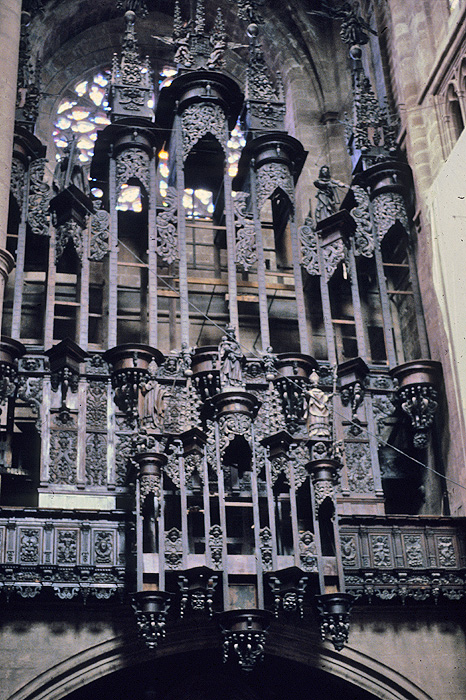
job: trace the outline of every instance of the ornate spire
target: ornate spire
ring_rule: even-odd
[[[347,146],[350,156],[361,154],[367,166],[393,158],[397,150],[397,136],[399,128],[399,123],[397,118],[389,114],[386,104],[381,106],[364,71],[361,60],[361,48],[355,45],[350,48],[350,54],[354,62],[353,73],[353,110],[352,119],[345,116],[346,128]]]
[[[272,82],[261,45],[258,41],[259,27],[255,24],[249,24],[247,31],[249,38],[249,59],[246,78],[246,98],[248,105],[248,119],[250,128],[258,130],[284,130],[285,105],[283,99],[283,88],[280,74],[277,72],[277,83],[275,87]]]
[[[153,110],[147,105],[153,90],[150,75],[150,69],[148,58],[141,59],[135,30],[135,20],[136,16],[134,11],[128,10],[125,14],[126,27],[122,43],[121,59],[115,54],[113,60],[111,83],[110,100],[113,121],[125,117],[142,117],[153,121]]]

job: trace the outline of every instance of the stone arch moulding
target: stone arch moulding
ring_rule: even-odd
[[[351,685],[364,690],[381,700],[433,700],[433,698],[407,678],[387,666],[347,646],[341,654],[316,641],[307,640],[305,645],[301,636],[296,635],[292,629],[273,634],[273,639],[268,641],[267,654],[315,668],[345,680]],[[9,700],[60,700],[72,692],[96,680],[119,670],[131,667],[154,657],[153,652],[146,650],[137,639],[128,641],[127,637],[116,637],[72,656],[41,674],[10,696]],[[191,629],[171,643],[165,643],[156,651],[156,659],[162,660],[171,655],[215,648],[219,645],[218,636],[210,630],[200,635],[198,628],[194,637]]]

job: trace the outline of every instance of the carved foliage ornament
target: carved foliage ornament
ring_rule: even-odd
[[[333,502],[334,494],[334,489],[333,484],[327,481],[322,480],[315,482],[314,487],[316,511],[326,498],[330,498]]]
[[[70,240],[78,256],[79,260],[82,260],[83,254],[83,229],[76,221],[71,219],[56,227],[55,258],[56,264],[59,261],[67,246]]]
[[[271,197],[279,188],[288,198],[292,206],[294,202],[294,192],[293,179],[288,167],[283,163],[270,162],[265,164],[259,168],[256,172],[257,202],[258,211],[260,212],[267,198]]]
[[[87,428],[107,430],[107,383],[104,381],[87,381],[87,388],[86,417]]]
[[[372,203],[374,219],[379,240],[382,240],[390,229],[397,221],[402,225],[406,232],[410,230],[403,196],[399,193],[386,192],[377,196]]]
[[[250,216],[246,212],[246,200],[249,196],[249,193],[243,192],[236,192],[234,200],[234,207],[236,223],[236,262],[243,267],[244,271],[248,271],[257,261],[256,239],[255,234],[254,224]]]
[[[33,233],[37,235],[49,235],[49,205],[51,197],[51,188],[44,180],[45,167],[47,160],[42,158],[32,162],[29,169],[29,174],[30,178],[29,185],[28,210],[28,217],[27,219]]]
[[[11,164],[11,179],[10,186],[11,192],[17,203],[20,210],[22,210],[24,189],[25,171],[25,165],[19,160],[13,157]]]
[[[164,207],[157,215],[157,251],[160,257],[169,264],[173,263],[178,257],[177,220],[177,192],[176,188],[169,186],[167,192],[164,202]]]
[[[49,475],[51,483],[70,485],[76,483],[77,438],[76,432],[67,430],[53,430],[51,433],[50,458]]]
[[[192,149],[199,140],[210,133],[220,144],[224,152],[226,152],[227,143],[226,132],[226,121],[224,112],[219,105],[207,103],[196,103],[188,106],[183,112],[181,118],[183,149],[183,161],[187,158]]]
[[[370,448],[367,443],[351,443],[347,442],[345,446],[348,484],[351,492],[368,493],[374,491],[374,484],[371,461]]]
[[[319,252],[319,242],[317,234],[313,226],[311,219],[307,217],[303,226],[299,228],[299,233],[301,241],[302,260],[302,264],[305,270],[311,275],[320,275]]]
[[[90,237],[90,247],[89,256],[90,260],[99,261],[103,260],[109,251],[109,234],[110,216],[108,212],[101,208],[101,202],[95,200],[94,205],[95,213],[91,216]]]
[[[372,229],[370,214],[370,199],[368,194],[364,188],[358,185],[352,185],[352,191],[358,205],[351,210],[351,215],[356,223],[356,229],[354,235],[354,251],[356,256],[372,257],[374,252],[375,244]]]
[[[346,256],[346,247],[342,239],[340,238],[331,243],[322,247],[323,262],[327,280],[330,280],[337,269],[340,263],[344,261]]]
[[[218,421],[220,437],[220,449],[222,453],[229,443],[237,436],[243,436],[249,443],[251,439],[251,428],[252,422],[250,417],[244,414],[230,414],[225,416],[220,416]]]
[[[149,193],[150,185],[150,156],[146,151],[140,148],[135,147],[126,149],[117,155],[116,160],[116,171],[117,191],[121,190],[122,185],[128,184],[132,180],[137,180],[145,189]]]
[[[107,479],[107,438],[106,434],[95,432],[86,434],[86,459],[85,463],[86,471],[86,483],[95,486],[105,486]]]

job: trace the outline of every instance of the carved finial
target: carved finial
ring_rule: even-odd
[[[364,71],[361,60],[361,50],[359,46],[353,46],[350,52],[353,62],[353,115],[351,120],[346,119],[347,146],[350,155],[354,155],[355,150],[360,152],[368,161],[377,162],[392,156],[397,149],[397,136],[399,129],[399,122],[397,117],[389,114],[386,104],[381,106],[369,80]]]

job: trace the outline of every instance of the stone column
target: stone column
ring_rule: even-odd
[[[18,62],[21,16],[21,0],[1,0],[0,8],[0,122],[2,126],[0,133],[0,315],[2,310],[5,281],[14,264],[12,256],[5,250],[6,242],[11,171],[11,164],[13,149],[14,128],[16,100]]]

